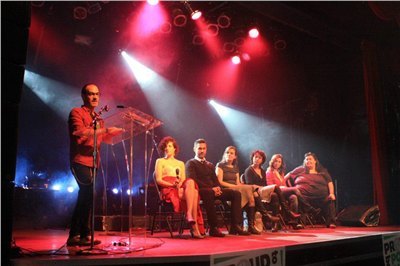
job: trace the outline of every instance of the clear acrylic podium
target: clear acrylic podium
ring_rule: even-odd
[[[126,162],[129,175],[129,212],[128,223],[129,237],[127,249],[131,249],[132,221],[132,209],[133,169],[133,138],[138,135],[145,132],[146,133],[145,140],[146,138],[145,153],[145,173],[146,177],[145,183],[147,184],[148,175],[147,154],[147,134],[154,134],[153,129],[163,124],[163,122],[132,107],[124,107],[117,113],[109,117],[104,119],[106,127],[119,127],[124,129],[123,133],[117,136],[113,137],[111,145],[117,144],[126,140],[130,140],[130,152],[129,163]],[[145,205],[147,205],[147,194],[146,196]]]

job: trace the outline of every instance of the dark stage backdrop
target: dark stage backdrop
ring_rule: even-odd
[[[205,2],[198,5],[210,11],[209,21],[215,20],[224,10],[232,15],[232,30],[221,33],[218,38],[232,39],[240,28],[254,20],[261,28],[269,47],[268,52],[238,66],[235,82],[230,91],[223,91],[209,73],[219,62],[220,58],[211,55],[205,46],[198,46],[191,43],[194,27],[190,24],[181,28],[172,26],[172,32],[160,34],[149,39],[131,37],[129,30],[140,7],[140,2],[117,2],[101,3],[101,11],[89,15],[85,20],[73,19],[73,8],[80,4],[76,2],[45,2],[32,8],[32,16],[26,68],[29,72],[29,82],[25,82],[20,106],[16,182],[19,187],[29,176],[44,172],[54,185],[59,181],[67,185],[74,182],[69,171],[67,122],[68,112],[72,107],[81,105],[80,92],[81,86],[88,82],[98,83],[102,92],[102,105],[109,104],[112,110],[105,117],[117,112],[115,105],[120,104],[134,107],[165,122],[155,130],[157,143],[163,136],[171,135],[177,139],[182,149],[177,158],[185,161],[193,156],[192,146],[195,139],[202,137],[209,142],[208,160],[217,164],[225,147],[232,144],[239,147],[239,165],[242,173],[249,164],[249,153],[254,149],[263,149],[268,154],[268,161],[273,153],[284,154],[288,171],[301,164],[305,153],[311,151],[316,153],[322,163],[330,172],[337,184],[339,208],[355,204],[374,204],[369,134],[364,94],[363,69],[360,42],[344,47],[308,34],[285,23],[278,23],[249,8],[234,2],[213,3]],[[130,71],[119,53],[123,50],[139,57],[142,63],[167,80],[171,86],[158,95],[154,92],[150,101]],[[122,143],[112,147],[102,146],[103,170],[100,179],[100,188],[105,182],[109,188],[121,185],[127,187],[127,174]],[[139,189],[145,185],[144,163],[145,159],[145,138],[143,133],[134,139],[134,195],[140,201]],[[235,129],[227,127],[207,101],[210,97],[236,110],[247,113],[254,121],[237,121]],[[170,13],[180,2],[164,2],[165,6]],[[276,39],[281,37],[287,45],[283,49],[274,46]],[[153,168],[157,153],[151,158],[150,173]],[[225,77],[227,82],[234,77]]]

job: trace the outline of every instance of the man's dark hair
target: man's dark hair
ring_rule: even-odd
[[[206,145],[206,143],[205,139],[199,138],[201,139],[197,139],[194,143],[194,147],[195,146],[198,144],[205,143]]]
[[[86,88],[90,85],[95,85],[96,87],[96,84],[92,83],[88,83],[84,85],[83,86],[81,90],[81,94],[83,94],[81,95],[86,94]]]

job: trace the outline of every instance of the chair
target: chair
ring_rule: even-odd
[[[160,224],[159,226],[161,230],[161,223],[166,222],[171,238],[175,237],[173,236],[173,224],[179,221],[179,225],[178,232],[180,237],[183,232],[183,227],[185,222],[186,214],[183,212],[177,212],[179,213],[174,212],[172,203],[168,202],[164,200],[159,187],[156,181],[155,173],[153,173],[153,179],[158,196],[158,210],[154,212],[152,216],[151,235],[153,235],[155,226],[157,220]]]
[[[300,222],[305,228],[308,224],[309,225],[313,228],[315,227],[315,224],[317,224],[321,222],[325,223],[325,218],[321,215],[316,216],[316,217],[305,212],[302,212],[301,215]],[[294,180],[290,178],[289,177],[286,181],[286,184],[288,187],[292,187],[296,184],[294,184]]]
[[[229,231],[229,229],[227,221],[229,219],[230,213],[229,207],[228,207],[230,202],[228,202],[224,203],[224,202],[218,199],[217,198],[214,202],[216,210],[217,216],[219,216],[227,230]],[[208,231],[209,227],[207,221],[207,217],[206,212],[202,209],[204,222],[207,226],[206,227],[206,231]],[[200,206],[204,205],[203,204],[203,202],[201,199],[200,201]]]

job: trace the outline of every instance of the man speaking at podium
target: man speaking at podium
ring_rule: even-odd
[[[86,246],[91,245],[91,238],[90,217],[93,206],[93,185],[95,168],[99,168],[100,156],[100,142],[111,143],[111,138],[124,132],[122,128],[113,127],[105,128],[104,121],[100,118],[101,112],[108,111],[107,106],[103,107],[97,114],[94,109],[99,105],[100,92],[98,87],[92,83],[82,86],[81,96],[83,101],[83,105],[72,109],[69,115],[68,121],[70,141],[70,165],[71,171],[74,176],[79,187],[78,197],[76,205],[72,216],[69,235],[67,242],[67,246]],[[100,240],[93,240],[94,245],[100,244]],[[94,142],[95,137],[97,139],[96,144]]]

